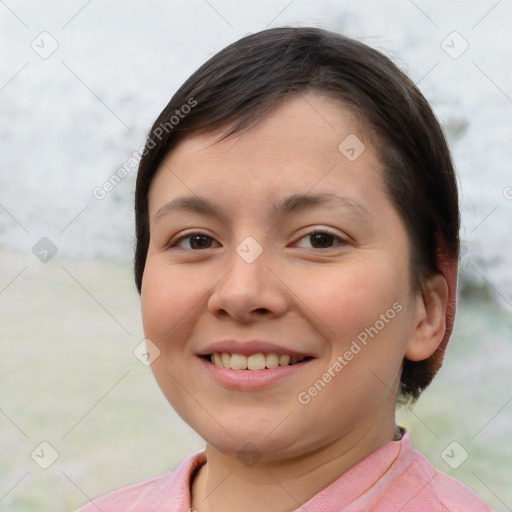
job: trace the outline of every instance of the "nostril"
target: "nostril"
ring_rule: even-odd
[[[256,313],[265,314],[269,312],[270,311],[266,308],[258,308],[254,310]]]

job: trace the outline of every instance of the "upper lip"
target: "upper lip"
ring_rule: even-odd
[[[198,352],[199,357],[213,354],[214,352],[221,353],[241,354],[248,356],[259,353],[267,354],[274,353],[278,355],[289,355],[293,357],[313,357],[312,354],[306,352],[302,352],[295,349],[285,347],[272,342],[260,340],[249,340],[245,341],[237,340],[222,340],[220,341],[212,342]]]

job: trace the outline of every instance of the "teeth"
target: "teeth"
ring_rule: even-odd
[[[231,354],[227,353],[222,353],[221,358],[221,362],[223,367],[228,368],[230,367],[231,359]]]
[[[290,356],[288,355],[281,355],[279,358],[279,365],[282,366],[287,366],[290,362]]]
[[[248,359],[245,355],[237,354],[232,354],[231,357],[230,368],[232,369],[236,369],[240,370],[247,369]]]
[[[279,366],[279,356],[276,354],[268,354],[265,358],[265,366],[268,368],[275,368]]]
[[[279,366],[286,366],[298,363],[304,360],[304,357],[292,357],[289,355],[280,355],[273,353],[267,354],[259,353],[248,356],[241,354],[220,353],[216,352],[212,354],[211,359],[212,363],[219,367],[228,368],[239,370],[243,370],[247,369],[252,370],[262,370],[266,368],[276,368]]]
[[[263,354],[259,353],[260,354],[256,354],[250,355],[247,359],[247,368],[250,370],[261,370],[265,368],[265,357]]]

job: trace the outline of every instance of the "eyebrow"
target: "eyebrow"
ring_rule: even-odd
[[[321,193],[317,194],[295,194],[289,197],[279,201],[274,204],[274,212],[278,215],[285,215],[293,211],[302,210],[312,206],[318,206],[331,204],[353,209],[360,214],[366,216],[370,216],[370,213],[366,207],[361,203],[347,196],[333,193]]]
[[[370,213],[366,207],[361,203],[349,197],[343,195],[332,193],[328,193],[308,194],[295,194],[280,200],[273,203],[272,208],[274,215],[279,216],[284,216],[293,211],[303,210],[313,206],[329,205],[327,204],[338,205],[352,209],[357,213],[365,217],[369,217]],[[219,207],[208,201],[197,196],[180,196],[162,205],[156,213],[154,217],[155,221],[161,217],[173,211],[182,209],[201,214],[221,218],[225,217]]]
[[[180,196],[164,204],[156,213],[154,217],[155,221],[161,217],[175,210],[182,209],[205,215],[221,217],[222,215],[220,209],[211,203],[197,196]]]

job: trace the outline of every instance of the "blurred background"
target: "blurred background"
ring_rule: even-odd
[[[282,25],[311,25],[342,32],[384,52],[409,74],[430,101],[447,134],[459,176],[463,222],[458,314],[445,365],[434,383],[413,409],[399,410],[399,422],[411,428],[414,445],[440,469],[463,481],[498,511],[512,510],[512,166],[512,2],[508,0],[453,1],[431,0],[304,1],[148,0],[144,2],[107,0],[29,1],[1,0],[0,5],[0,313],[0,511],[21,512],[38,510],[71,511],[100,493],[170,470],[189,453],[202,449],[203,441],[176,416],[157,388],[149,368],[141,362],[142,333],[138,296],[132,282],[134,181],[138,162],[134,155],[144,143],[149,127],[181,83],[204,61],[226,45],[251,32]],[[128,175],[116,187],[103,184],[122,166]]]

